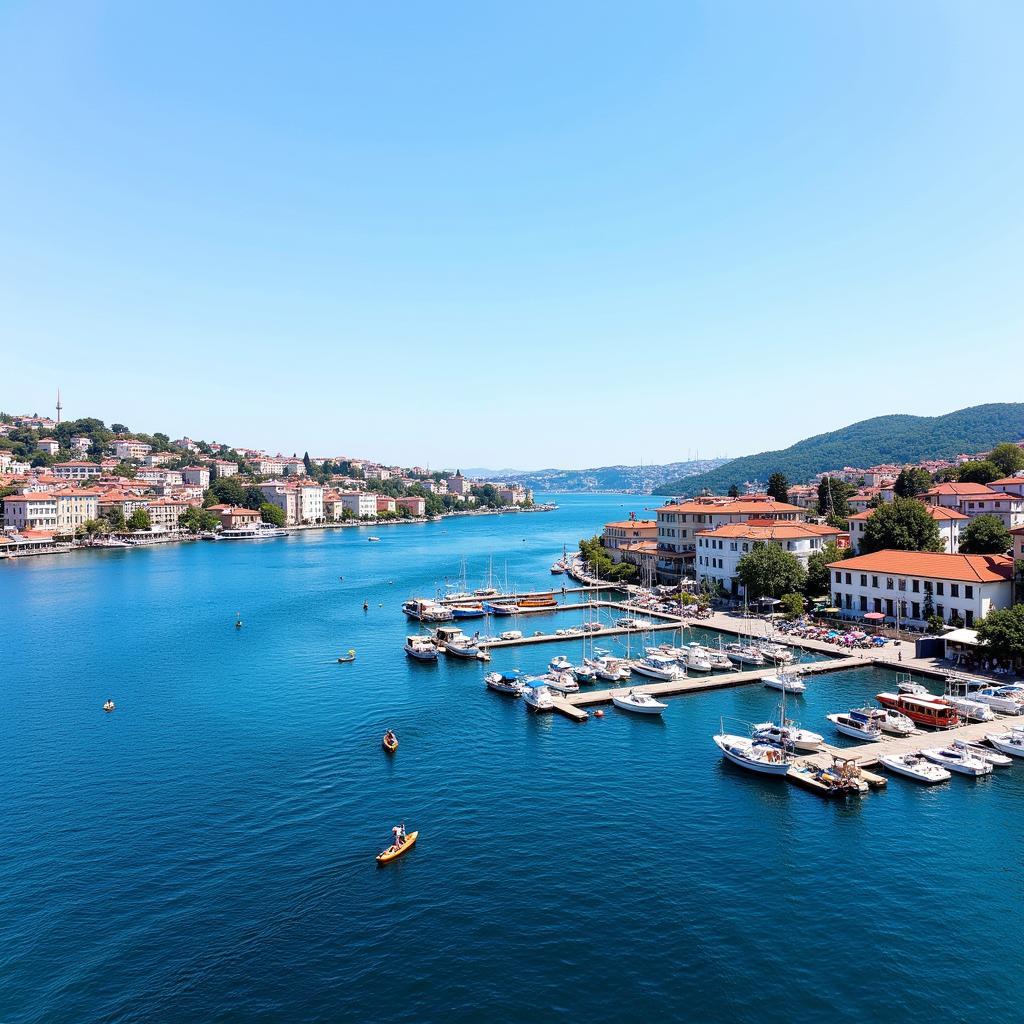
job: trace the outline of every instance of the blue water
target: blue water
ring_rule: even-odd
[[[830,803],[792,786],[743,774],[721,761],[710,741],[722,715],[752,720],[771,715],[780,695],[756,686],[672,699],[662,722],[609,712],[584,724],[527,714],[520,703],[483,690],[481,665],[459,662],[413,664],[400,653],[407,627],[399,602],[459,574],[461,559],[477,585],[488,570],[518,586],[551,585],[548,566],[562,548],[645,501],[614,496],[563,497],[555,513],[482,518],[377,530],[381,544],[366,543],[367,530],[313,532],[279,541],[181,545],[147,551],[89,553],[0,565],[4,713],[0,720],[4,802],[0,833],[0,1021],[393,1021],[684,1020],[1015,1021],[1023,989],[1015,969],[1021,904],[1024,764],[977,783],[959,778],[930,790],[897,780],[858,802]],[[869,701],[887,674],[862,668],[815,678],[790,713],[827,735],[823,714]],[[393,824],[402,819],[422,834],[416,849],[384,870],[373,863]],[[540,644],[532,653],[494,655],[537,671],[560,647]],[[401,750],[388,760],[378,743],[387,725],[398,731]],[[359,652],[353,665],[334,662],[350,646]],[[118,703],[110,716],[99,708],[108,695]]]

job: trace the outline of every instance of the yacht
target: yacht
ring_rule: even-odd
[[[441,646],[448,653],[458,657],[479,660],[489,660],[489,654],[480,648],[477,638],[466,636],[459,627],[438,627],[435,633],[435,642]]]
[[[687,671],[710,672],[714,666],[708,651],[698,644],[692,644],[685,648],[680,661]],[[726,662],[731,665],[726,657]]]
[[[759,667],[765,665],[765,657],[755,646],[736,643],[732,643],[725,646],[725,652],[731,662],[741,665],[751,665]]]
[[[758,773],[780,776],[787,775],[794,758],[785,751],[772,744],[763,742],[747,737],[733,735],[722,732],[713,736],[713,741],[727,760],[739,766]]]
[[[488,688],[500,693],[512,695],[517,697],[522,696],[526,687],[520,676],[519,671],[509,673],[502,673],[496,672],[488,673],[485,677],[485,682]]]
[[[642,714],[661,715],[668,706],[648,694],[631,689],[626,693],[612,696],[612,701],[615,706],[625,711]]]
[[[1008,767],[1012,765],[1012,757],[988,747],[978,744],[974,744],[961,740],[955,740],[951,746],[955,749],[971,755],[996,767]]]
[[[453,616],[451,611],[443,605],[431,599],[413,598],[403,603],[402,609],[407,617],[424,622],[442,622],[451,620]]]
[[[924,784],[934,784],[947,781],[951,778],[951,773],[945,768],[930,762],[919,752],[909,752],[901,754],[891,754],[880,757],[878,762],[891,771]]]
[[[553,672],[557,672],[570,671],[573,667],[568,658],[563,655],[559,655],[550,660],[548,667]]]
[[[1008,756],[1024,758],[1024,732],[1016,730],[1003,733],[994,733],[986,734],[986,740],[999,752]]]
[[[784,692],[800,694],[806,692],[806,684],[793,674],[783,670],[763,677],[763,686]]]
[[[517,614],[519,609],[514,603],[497,603],[493,601],[485,601],[483,605],[485,612],[497,616],[509,616]]]
[[[454,604],[450,606],[452,614],[456,620],[462,619],[479,618],[485,616],[485,611],[482,603],[478,602],[472,602],[464,604]]]
[[[674,659],[665,654],[650,654],[642,660],[632,662],[631,667],[633,671],[641,675],[660,680],[674,680],[685,678],[686,674]]]
[[[787,721],[785,725],[781,726],[773,722],[760,723],[752,726],[752,736],[755,741],[769,743],[803,752],[817,752],[825,739],[821,735],[805,729],[799,728]]]
[[[971,694],[973,700],[987,705],[995,711],[1005,714],[1018,715],[1024,713],[1024,694],[1017,687],[989,685],[975,691]]]
[[[778,664],[791,664],[795,659],[791,650],[784,645],[766,640],[755,645],[758,650],[769,660]]]
[[[955,709],[965,721],[991,722],[995,720],[994,711],[988,704],[975,699],[973,691],[986,684],[982,681],[958,674],[947,676],[944,695],[941,699]]]
[[[732,670],[734,666],[731,660],[723,650],[705,647],[701,647],[703,651],[711,664],[712,670],[719,671]],[[702,646],[697,644],[690,644],[691,648],[695,646]]]
[[[531,679],[525,683],[523,694],[524,701],[529,708],[535,711],[552,711],[554,707],[554,693],[543,679]]]
[[[969,752],[959,749],[951,745],[943,748],[930,748],[920,751],[928,760],[951,771],[974,777],[991,774],[994,767],[989,763],[978,758]]]
[[[848,713],[830,714],[825,717],[834,724],[837,732],[858,739],[868,742],[880,740],[883,734],[881,728],[873,721],[871,717],[858,710],[853,710]]]
[[[595,683],[598,677],[595,669],[588,665],[582,664],[577,666],[572,667],[573,674],[577,681],[581,683]]]
[[[416,660],[437,662],[438,658],[438,650],[432,638],[418,634],[407,637],[404,647],[406,654]]]
[[[579,684],[570,670],[556,672],[554,671],[547,673],[542,677],[551,689],[563,694],[579,692]]]
[[[906,736],[915,735],[917,731],[913,721],[908,717],[893,709],[887,708],[880,708],[864,707],[855,710],[865,716],[881,729],[883,733],[899,736]]]
[[[602,653],[596,660],[584,659],[584,664],[594,669],[598,678],[605,681],[616,682],[629,678],[631,673],[629,664],[625,661]]]
[[[260,523],[252,526],[230,528],[222,530],[219,535],[221,539],[263,539],[287,536],[289,531],[268,523]]]

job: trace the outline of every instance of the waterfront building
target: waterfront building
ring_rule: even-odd
[[[165,497],[160,497],[148,502],[147,509],[150,517],[151,527],[154,531],[166,531],[173,532],[179,529],[179,518],[190,506],[190,502],[180,499]]]
[[[323,486],[312,481],[304,481],[295,485],[297,493],[297,509],[300,522],[311,523],[318,523],[324,521],[324,490]]]
[[[97,463],[73,460],[68,462],[56,463],[51,468],[54,476],[64,480],[84,480],[100,476],[102,472],[101,467]]]
[[[926,505],[931,518],[936,522],[946,553],[959,553],[961,527],[969,521],[969,517],[955,509],[937,505]],[[849,517],[848,523],[850,540],[850,546],[859,553],[868,520],[875,510],[870,509]]]
[[[58,454],[60,446],[58,441],[52,438],[43,438],[36,442],[36,449],[46,454],[53,455]]]
[[[210,483],[210,471],[208,467],[204,466],[191,466],[181,469],[182,482],[186,484],[196,485],[205,489],[209,487]]]
[[[658,524],[656,520],[637,519],[634,513],[630,513],[629,520],[610,522],[604,525],[602,533],[602,545],[608,552],[613,562],[623,561],[622,549],[624,545],[632,545],[642,541],[653,542],[655,551],[657,547]]]
[[[378,494],[376,496],[376,512],[379,516],[380,512],[393,513],[397,511],[396,499],[390,496]]]
[[[257,511],[224,504],[211,505],[209,510],[218,515],[223,529],[249,528],[259,524],[261,520],[261,514]]]
[[[271,480],[258,485],[265,501],[282,509],[285,514],[286,525],[296,525],[299,521],[299,515],[298,496],[296,490],[280,480]]]
[[[1010,607],[1013,602],[1013,559],[1003,555],[974,555],[886,550],[829,564],[832,575],[832,601],[845,617],[860,617],[869,612],[880,613],[894,621],[923,627],[931,615],[937,615],[947,622],[972,626],[992,610]]]
[[[3,499],[5,528],[19,531],[30,530],[56,531],[58,517],[57,498],[50,491],[40,491],[8,496]]]
[[[425,499],[417,496],[410,496],[396,498],[396,506],[410,516],[417,517],[421,517],[425,515]]]
[[[98,499],[98,513],[104,515],[115,510],[120,511],[125,520],[137,509],[147,509],[150,499],[135,493],[130,493],[118,490],[111,490],[100,495]]]
[[[132,438],[116,439],[113,444],[115,457],[120,460],[141,460],[152,451],[150,445]]]
[[[358,518],[366,517],[377,517],[377,495],[365,492],[355,492],[353,493],[345,493],[340,496],[342,507],[350,512]]]

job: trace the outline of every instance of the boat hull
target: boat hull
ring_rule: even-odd
[[[653,715],[661,715],[668,706],[658,702],[647,705],[638,705],[630,702],[627,698],[623,697],[613,696],[612,701],[615,706],[624,711],[636,714]]]
[[[438,659],[438,653],[435,649],[431,650],[417,649],[406,646],[404,649],[407,656],[416,660],[428,662],[436,662]]]
[[[1001,753],[1013,757],[1024,758],[1024,742],[1017,744],[1011,741],[1015,733],[994,734],[986,734],[986,740],[997,750]]]
[[[944,766],[931,765],[943,774],[924,774],[912,767],[905,764],[896,757],[888,756],[879,759],[879,763],[891,772],[925,785],[933,785],[948,781],[951,777],[950,773]]]
[[[391,847],[376,856],[377,863],[381,865],[386,864],[402,856],[415,845],[418,837],[418,830],[408,834],[404,843],[398,848]]]
[[[712,738],[726,759],[741,768],[761,774],[775,776],[783,776],[788,774],[790,765],[787,761],[783,760],[779,762],[767,762],[750,758],[743,755],[742,749],[734,746],[730,741],[742,738],[717,735]]]
[[[832,722],[836,731],[846,736],[865,742],[877,742],[883,738],[883,734],[880,729],[870,730],[862,730],[841,720],[839,715],[827,715],[827,719]]]

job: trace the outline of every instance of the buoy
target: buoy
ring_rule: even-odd
[[[111,712],[115,709],[115,705],[112,700],[108,699],[103,706],[103,710],[106,712]]]
[[[597,709],[594,713],[595,717],[601,718],[604,717],[604,713],[602,709]]]

